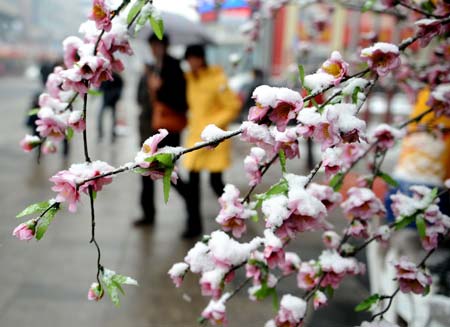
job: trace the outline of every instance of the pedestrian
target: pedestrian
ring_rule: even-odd
[[[117,104],[120,100],[123,88],[124,83],[122,78],[119,73],[113,72],[112,76],[114,80],[103,82],[100,87],[100,91],[102,91],[102,95],[103,99],[102,106],[99,112],[98,117],[98,138],[100,142],[102,140],[104,135],[103,130],[103,115],[106,110],[111,110],[112,123],[111,132],[111,140],[113,144],[116,139],[116,120]]]
[[[187,84],[187,95],[189,107],[188,124],[188,130],[186,146],[191,147],[201,141],[201,133],[207,125],[213,124],[222,129],[226,130],[228,125],[238,116],[241,106],[238,96],[230,90],[225,73],[221,67],[207,65],[204,46],[200,45],[191,45],[186,48],[185,57],[190,67],[190,72],[186,74]],[[231,145],[230,141],[224,141],[213,150],[207,148],[187,154],[184,159],[184,164],[189,172],[189,202],[195,204],[195,208],[200,208],[200,171],[209,171],[210,184],[216,196],[220,197],[223,192],[224,186],[221,173],[230,165]],[[188,221],[185,236],[193,237],[202,233],[202,221],[200,213],[190,216]]]
[[[186,82],[183,71],[181,70],[179,61],[167,54],[167,50],[170,42],[166,34],[160,41],[153,33],[148,40],[155,62],[152,66],[147,65],[144,75],[141,78],[138,89],[138,99],[141,109],[139,120],[141,144],[150,136],[154,134],[161,128],[167,129],[169,133],[159,145],[160,147],[169,146],[175,147],[180,145],[181,133],[186,125],[186,114],[188,107],[186,96]],[[141,204],[144,216],[134,222],[135,226],[146,226],[154,224],[156,212],[154,200],[154,181],[149,177],[142,177]],[[188,220],[192,219],[191,216],[198,213],[198,209],[188,203],[188,191],[187,186],[180,177],[174,187],[185,201]]]

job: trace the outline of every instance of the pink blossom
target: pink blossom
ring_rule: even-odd
[[[219,200],[221,207],[219,214],[216,218],[216,222],[220,224],[223,230],[228,232],[232,232],[233,236],[239,238],[246,231],[246,227],[245,220],[257,213],[251,209],[246,209],[239,199],[240,192],[235,186],[231,184],[227,184],[224,189],[224,193],[222,195]]]
[[[304,316],[305,316],[307,304],[303,299],[293,296],[289,294],[285,294],[280,303],[280,308],[275,318],[275,323],[277,327],[301,327],[302,325]]]
[[[261,85],[256,88],[253,92],[252,97],[255,101],[255,106],[251,107],[249,111],[248,120],[252,122],[259,122],[263,120],[266,116],[270,109],[275,103],[276,99],[276,88],[273,88],[267,85]]]
[[[328,300],[326,296],[323,292],[319,291],[316,291],[313,296],[313,305],[315,310],[316,310],[325,305],[326,305]]]
[[[322,166],[323,166],[325,170],[325,174],[328,179],[335,175],[340,171],[342,166],[343,166],[343,162],[341,158],[342,156],[342,151],[340,148],[334,147],[336,148],[328,148],[323,152],[322,157]]]
[[[371,189],[365,188],[351,187],[347,193],[349,198],[341,204],[345,214],[350,218],[358,218],[362,220],[367,220],[372,218],[376,216],[381,216],[385,214],[385,210],[384,206],[380,200],[375,195]]]
[[[415,24],[418,28],[417,36],[419,36],[419,43],[421,47],[426,47],[435,36],[442,34],[445,30],[444,26],[439,20],[435,19],[422,19],[415,22]]]
[[[400,289],[402,292],[407,293],[412,292],[416,294],[424,294],[431,284],[432,280],[431,276],[418,268],[413,262],[409,261],[407,257],[402,257],[399,261],[395,262],[396,274]]]
[[[267,274],[265,270],[267,270],[268,269],[266,259],[265,261],[264,256],[261,252],[255,251],[250,258],[245,266],[246,273],[246,277],[249,278],[251,277],[253,280],[253,284],[256,285],[260,285],[263,280]]]
[[[442,115],[450,116],[450,83],[445,84],[441,84],[436,87],[431,93],[429,100],[428,99],[427,105],[433,108],[435,113],[438,117]]]
[[[315,126],[314,130],[313,137],[315,141],[321,144],[321,150],[324,151],[327,149],[340,143],[341,139],[338,127],[335,122],[331,121],[324,120]]]
[[[244,121],[241,126],[242,130],[241,139],[246,142],[257,145],[259,147],[263,148],[266,152],[267,156],[271,156],[273,154],[275,141],[267,126],[265,125],[261,125],[253,123],[254,122]]]
[[[279,266],[283,273],[283,275],[288,275],[296,271],[300,268],[301,260],[299,256],[295,253],[293,252],[285,252],[285,257],[283,262],[279,264]]]
[[[323,185],[315,183],[311,183],[308,185],[307,192],[319,200],[320,200],[325,207],[327,211],[333,210],[342,200],[342,196],[339,192],[335,192],[332,188],[327,185]]]
[[[203,296],[210,296],[217,300],[221,297],[222,293],[222,282],[225,276],[225,271],[219,269],[215,269],[210,271],[204,272],[201,277],[199,283],[200,281],[201,291]]]
[[[159,129],[157,134],[154,135],[150,137],[143,143],[141,151],[151,156],[157,152],[159,143],[168,135],[168,131],[165,129]]]
[[[172,280],[177,288],[181,286],[184,277],[189,267],[189,265],[183,262],[179,262],[181,263],[175,263],[168,272],[169,275]]]
[[[276,98],[275,103],[273,109],[269,114],[269,118],[272,122],[276,124],[277,129],[281,132],[285,130],[288,123],[292,119],[296,118],[297,114],[303,107],[303,100],[299,93],[291,90],[287,88],[278,88],[276,92]]]
[[[299,123],[296,128],[297,128],[297,133],[301,136],[305,137],[305,138],[313,136],[315,131],[316,126],[322,121],[321,114],[317,112],[315,108],[305,108],[300,111],[297,117],[297,120]]]
[[[60,141],[64,139],[65,135],[65,131],[67,126],[66,121],[64,114],[56,114],[50,107],[44,107],[39,110],[38,115],[38,120],[36,121],[37,129],[41,137],[48,137],[56,141]]]
[[[64,69],[60,66],[58,66],[54,68],[53,73],[50,74],[47,79],[46,84],[46,90],[52,97],[59,98],[59,97],[61,90],[61,86],[63,82],[63,76],[62,78],[61,73]]]
[[[276,265],[281,265],[284,263],[285,255],[282,242],[271,230],[267,229],[264,232],[264,243],[265,245],[263,253],[268,265],[272,270]]]
[[[50,178],[50,181],[55,184],[52,188],[53,191],[58,192],[56,199],[57,202],[68,202],[69,206],[68,208],[70,212],[76,212],[78,202],[80,198],[80,194],[76,186],[77,176],[68,170],[64,170],[59,172]]]
[[[43,154],[49,154],[56,153],[57,149],[56,145],[52,142],[48,140],[46,140],[43,144],[41,150]]]
[[[343,60],[341,54],[337,51],[333,51],[329,58],[324,62],[318,72],[325,73],[333,76],[334,80],[333,82],[335,86],[339,84],[342,79],[346,76],[348,72],[349,64]]]
[[[276,128],[271,131],[273,136],[275,140],[275,144],[274,151],[278,153],[281,149],[284,151],[286,158],[290,159],[294,159],[296,157],[300,157],[300,154],[298,140],[298,136],[296,132],[296,128],[292,127],[293,128],[288,128],[283,132],[279,132]]]
[[[337,288],[344,277],[348,275],[354,275],[364,273],[365,270],[363,265],[358,263],[355,258],[350,258],[342,257],[337,251],[333,250],[326,250],[322,252],[319,258],[320,267],[325,274],[320,286],[325,287],[329,285],[334,288]]]
[[[344,163],[344,168],[348,168],[357,160],[362,156],[365,150],[366,144],[356,143],[347,143],[341,145],[341,149],[343,150],[342,155],[342,159]]]
[[[347,234],[355,238],[365,238],[369,237],[368,229],[368,225],[367,221],[358,219],[353,219],[349,227],[345,230],[346,234]]]
[[[376,127],[374,131],[373,130],[372,138],[375,139],[379,148],[385,150],[392,148],[395,144],[396,140],[402,137],[405,134],[400,130],[392,127],[386,124],[381,124]]]
[[[60,74],[64,82],[61,84],[61,88],[66,91],[72,91],[78,93],[82,95],[86,94],[88,90],[88,85],[83,79],[82,73],[79,67],[74,67],[61,71]]]
[[[84,131],[86,127],[86,124],[83,116],[83,112],[80,110],[74,110],[76,111],[72,111],[69,116],[68,121],[69,126],[73,128],[76,131],[80,133]]]
[[[154,180],[163,178],[164,174],[164,169],[161,170],[159,166],[161,165],[155,161],[149,162],[145,160],[149,158],[158,153],[158,146],[161,141],[168,135],[168,131],[165,129],[159,129],[159,133],[156,134],[148,138],[143,144],[141,150],[137,154],[134,161],[141,168],[145,169],[147,171],[140,173],[144,176],[150,176]],[[174,170],[175,175],[176,177],[176,173]]]
[[[393,44],[381,42],[377,42],[373,46],[366,48],[362,49],[361,54],[361,58],[368,63],[369,67],[374,71],[380,76],[385,76],[391,71],[399,67],[400,63],[399,50],[397,46]]]
[[[79,38],[74,36],[69,36],[63,41],[64,57],[64,65],[68,68],[72,67],[74,64],[80,60],[80,56],[78,53],[79,48],[85,43]]]
[[[221,299],[217,300],[211,300],[208,305],[203,311],[201,315],[202,317],[206,319],[213,325],[227,325],[226,310],[225,303],[229,295],[227,292]]]
[[[87,296],[89,301],[98,301],[103,297],[104,293],[104,292],[101,286],[97,283],[93,283],[90,288],[88,292],[88,296]]]
[[[297,284],[299,288],[306,290],[310,290],[312,289],[318,284],[319,280],[319,275],[318,277],[319,270],[317,265],[313,262],[302,262],[298,271],[297,278]]]
[[[380,242],[387,242],[390,238],[391,234],[391,230],[389,226],[387,225],[383,225],[379,227],[375,233],[376,240]]]
[[[35,220],[29,220],[28,222],[24,223],[22,223],[16,227],[13,231],[12,235],[16,237],[20,240],[27,240],[27,241],[31,240],[34,236],[35,232],[36,222]]]
[[[261,181],[262,176],[261,173],[261,168],[265,162],[267,158],[266,157],[266,151],[259,147],[252,147],[249,155],[245,157],[244,162],[244,168],[246,175],[249,180],[249,185],[252,186],[258,185]]]
[[[113,8],[108,4],[112,1],[104,0],[94,0],[92,10],[89,16],[89,19],[94,21],[96,25],[97,29],[101,30],[110,31],[112,26],[111,20],[113,16],[113,11],[118,8]]]
[[[20,145],[22,149],[26,152],[28,152],[32,151],[32,149],[40,145],[42,141],[41,140],[38,136],[34,136],[30,135],[27,134],[20,142]]]
[[[393,7],[398,3],[398,0],[381,0],[381,2],[384,6],[388,8]]]
[[[322,235],[322,241],[327,248],[330,249],[337,249],[339,246],[341,242],[341,237],[334,231],[325,231]]]

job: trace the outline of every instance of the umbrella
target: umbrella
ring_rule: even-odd
[[[161,14],[164,22],[164,32],[169,35],[170,41],[172,45],[204,44],[209,44],[214,43],[212,39],[201,24],[192,21],[181,15],[163,11]],[[141,37],[147,39],[152,32],[152,30],[148,23],[140,33]]]

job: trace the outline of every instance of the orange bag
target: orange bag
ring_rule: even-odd
[[[180,113],[175,111],[165,104],[156,100],[153,104],[152,121],[152,128],[155,130],[162,129],[166,129],[170,132],[174,132],[178,133],[182,131],[186,127],[187,123],[187,119],[185,113]]]

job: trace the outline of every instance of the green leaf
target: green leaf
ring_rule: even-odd
[[[332,187],[335,192],[339,191],[343,184],[344,175],[342,172],[338,172],[331,180],[330,179],[329,186]]]
[[[285,154],[283,150],[279,150],[278,154],[279,156],[281,167],[282,172],[285,173],[286,171],[286,158]]]
[[[173,154],[167,153],[160,153],[162,154],[157,154],[155,157],[157,161],[163,165],[165,167],[169,167],[167,168],[173,167]]]
[[[355,87],[352,93],[352,103],[355,104],[358,102],[358,93],[361,92],[361,88],[359,87]]]
[[[169,198],[171,183],[171,177],[173,169],[173,167],[171,168],[167,168],[164,173],[163,181],[163,185],[164,199],[165,203],[167,204]]]
[[[41,202],[33,204],[29,206],[19,213],[19,214],[15,217],[20,218],[24,216],[33,214],[40,213],[44,212],[50,205],[49,201],[43,201],[45,202]]]
[[[398,182],[394,179],[388,174],[380,171],[378,174],[378,176],[382,178],[386,183],[393,187],[397,187],[399,186]]]
[[[288,184],[286,180],[284,179],[280,180],[277,184],[275,184],[265,193],[266,197],[271,197],[269,196],[285,193],[288,191]]]
[[[158,39],[162,40],[164,33],[164,24],[162,19],[156,19],[152,16],[149,17],[149,18],[151,26],[153,30],[153,31],[158,38]]]
[[[259,217],[257,213],[251,217],[252,221],[257,222],[259,221]]]
[[[278,311],[279,309],[279,302],[278,295],[275,288],[271,289],[273,290],[272,295],[272,304],[275,311]]]
[[[303,65],[300,64],[298,65],[299,75],[302,86],[302,88],[304,84],[305,72]]]
[[[135,3],[135,4],[130,10],[127,17],[127,24],[130,24],[138,13],[142,8],[145,4],[146,1],[144,0],[140,0]]]
[[[420,238],[423,239],[426,237],[426,224],[424,219],[422,215],[420,214],[421,215],[417,215],[416,220],[416,224]]]
[[[89,89],[88,92],[89,95],[94,96],[100,96],[104,93],[102,91],[95,89]]]
[[[92,196],[95,201],[97,197],[97,192],[96,191],[92,191]]]
[[[38,115],[36,114],[39,112],[40,108],[34,108],[32,109],[28,112],[29,117],[30,116]]]
[[[263,282],[261,285],[261,286],[254,294],[255,298],[258,300],[262,300],[273,294],[273,292],[277,292],[275,290],[275,288],[272,288],[268,287],[267,282]]]
[[[69,126],[66,130],[66,137],[67,141],[70,141],[72,138],[74,134],[74,130],[70,127]]]
[[[380,299],[381,298],[379,294],[373,294],[366,299],[360,303],[355,307],[355,311],[358,312],[369,310],[373,305],[377,303]]]
[[[433,188],[429,195],[431,200],[432,201],[437,198],[439,192],[438,188]]]
[[[327,298],[328,299],[332,299],[334,295],[334,291],[333,287],[330,286],[332,285],[329,285],[323,289],[323,291],[325,294]]]
[[[361,11],[364,12],[368,11],[368,10],[372,9],[372,8],[376,2],[376,0],[367,0],[363,6]]]
[[[405,216],[401,217],[403,219],[398,220],[395,224],[395,230],[399,230],[402,229],[412,223],[415,219],[418,213],[418,212],[415,213],[409,216]]]
[[[54,207],[50,209],[39,219],[39,223],[36,230],[36,239],[38,240],[42,239],[42,238],[46,232],[50,224],[59,210],[59,207]]]
[[[106,291],[110,298],[113,304],[119,307],[120,303],[119,292],[125,294],[124,289],[123,291],[122,285],[126,284],[131,285],[137,285],[137,282],[133,279],[129,277],[114,273],[115,272],[105,268],[103,273],[102,280],[105,286]]]

